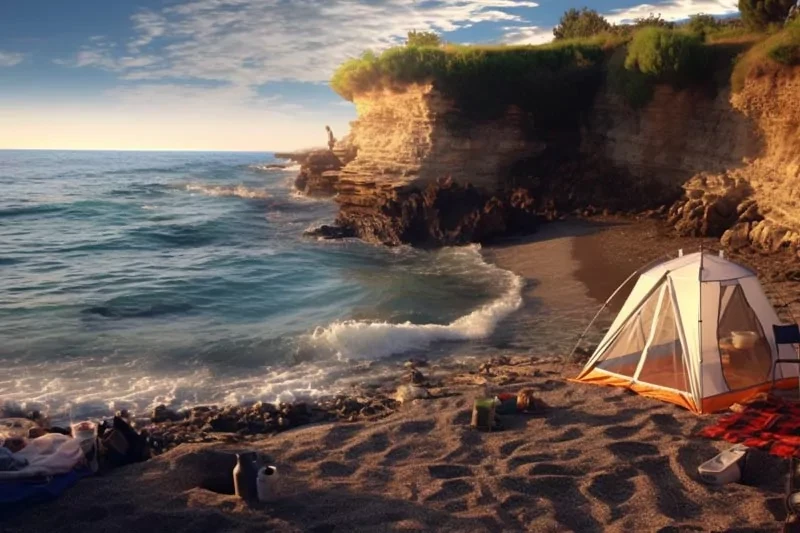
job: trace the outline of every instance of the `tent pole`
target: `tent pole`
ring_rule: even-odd
[[[656,263],[671,258],[666,254],[639,268],[629,275],[623,282],[602,305],[580,336],[573,348],[562,365],[561,372],[563,374],[564,369],[571,361],[575,353],[585,338],[585,337],[595,322],[614,298],[622,289],[630,281],[641,272]]]
[[[704,251],[702,243],[700,246],[700,263],[698,285],[698,331],[699,353],[699,398],[697,399],[699,412],[702,412],[703,390],[703,306],[702,295],[703,279],[704,257]]]

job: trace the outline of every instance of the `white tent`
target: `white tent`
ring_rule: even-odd
[[[609,330],[576,380],[583,382],[626,387],[640,394],[678,404],[698,413],[714,412],[771,387],[774,359],[797,357],[791,346],[776,345],[772,326],[780,323],[754,272],[747,268],[715,255],[698,252],[664,262],[642,273]],[[778,386],[787,387],[797,383],[798,365],[778,365],[776,380]]]

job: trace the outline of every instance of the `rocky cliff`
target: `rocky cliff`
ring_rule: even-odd
[[[356,157],[342,166],[327,192],[333,192],[340,207],[338,225],[367,240],[392,244],[404,242],[436,245],[488,240],[495,236],[533,229],[539,220],[556,218],[574,210],[640,211],[661,206],[681,234],[725,236],[725,243],[739,246],[753,242],[764,250],[797,245],[800,222],[800,156],[798,152],[800,119],[800,69],[748,80],[744,90],[733,96],[728,88],[711,90],[707,87],[681,90],[658,85],[649,104],[635,110],[609,88],[600,87],[589,110],[557,127],[538,125],[534,116],[513,105],[494,118],[477,118],[429,85],[411,85],[400,91],[373,91],[355,96],[358,118],[352,125],[350,141]]]

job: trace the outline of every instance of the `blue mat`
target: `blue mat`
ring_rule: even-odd
[[[22,480],[6,481],[0,481],[0,506],[5,505],[23,503],[37,503],[55,499],[65,491],[75,485],[81,478],[89,476],[92,472],[87,468],[74,470],[66,474]]]

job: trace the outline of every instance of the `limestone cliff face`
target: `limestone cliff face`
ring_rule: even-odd
[[[449,244],[481,240],[510,231],[514,223],[514,205],[525,210],[524,200],[505,192],[498,177],[507,174],[517,161],[541,150],[540,146],[527,140],[523,130],[527,118],[512,108],[504,116],[492,121],[469,121],[454,104],[427,85],[414,85],[399,93],[381,91],[359,95],[355,100],[359,118],[352,124],[351,141],[357,150],[357,157],[342,169],[337,187],[337,201],[341,207],[338,223],[354,229],[361,238],[391,244],[411,242],[422,244]]]
[[[486,240],[512,232],[532,230],[540,219],[552,219],[574,210],[639,211],[661,205],[681,234],[726,236],[725,243],[741,245],[753,242],[764,250],[800,244],[800,177],[800,71],[796,70],[749,80],[743,92],[732,96],[728,90],[677,90],[664,86],[657,87],[650,104],[634,110],[610,90],[600,89],[590,111],[559,129],[539,127],[534,117],[512,106],[494,119],[477,119],[429,85],[413,85],[400,92],[374,91],[355,97],[358,114],[349,138],[356,157],[343,166],[331,187],[340,206],[338,225],[363,238],[380,243],[449,244]]]

